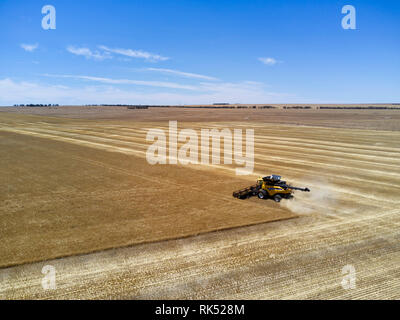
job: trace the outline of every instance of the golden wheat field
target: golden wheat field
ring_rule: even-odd
[[[0,239],[0,299],[190,299],[195,298],[206,299],[400,299],[400,132],[398,127],[399,110],[330,111],[314,110],[219,110],[215,111],[160,109],[140,110],[62,107],[53,110],[42,108],[27,110],[8,108],[0,112]],[[179,129],[254,129],[254,172],[247,176],[236,176],[235,165],[150,165],[146,160],[146,151],[150,144],[145,137],[151,128],[168,131],[168,120],[178,120]],[[239,200],[232,197],[233,191],[255,183],[257,177],[276,173],[292,184],[312,189],[310,193],[295,192],[295,198],[277,203],[256,198]],[[42,268],[45,264],[56,267],[57,289],[42,290]],[[356,287],[346,290],[342,285],[344,266],[353,266],[356,273]]]

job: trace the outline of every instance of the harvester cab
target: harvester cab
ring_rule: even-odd
[[[256,195],[261,199],[272,198],[275,202],[280,202],[282,198],[289,199],[293,197],[293,191],[296,190],[307,192],[311,191],[307,188],[300,188],[291,186],[285,183],[287,182],[281,180],[281,176],[275,175],[272,175],[264,177],[259,177],[257,180],[257,184],[237,191],[233,192],[233,196],[237,198],[244,199]]]

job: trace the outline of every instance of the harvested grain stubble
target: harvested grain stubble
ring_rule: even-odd
[[[381,127],[384,123],[369,111],[358,118],[356,113],[343,115],[340,110],[337,117],[322,120],[324,125],[352,126],[354,122],[363,129],[343,129],[285,125],[257,122],[230,122],[229,112],[223,121],[205,126],[255,128],[255,175],[245,179],[235,177],[232,167],[175,167],[168,170],[161,166],[149,169],[138,151],[146,151],[144,128],[169,126],[167,122],[144,123],[118,120],[98,121],[76,120],[2,114],[0,119],[2,136],[1,176],[13,183],[1,184],[1,238],[13,241],[12,246],[2,248],[1,258],[20,259],[34,246],[41,258],[62,249],[93,250],[110,243],[121,245],[122,240],[135,240],[130,232],[146,227],[146,222],[158,227],[165,221],[165,232],[173,232],[175,227],[184,227],[185,219],[199,223],[195,227],[186,225],[189,234],[196,228],[209,228],[206,223],[221,224],[243,221],[238,217],[256,217],[279,213],[293,214],[282,206],[292,204],[303,204],[307,212],[291,209],[300,214],[299,218],[232,229],[185,238],[145,244],[9,268],[0,270],[7,280],[0,285],[0,296],[8,298],[254,298],[334,299],[347,298],[398,299],[400,290],[398,275],[400,271],[400,197],[400,132],[367,130]],[[231,198],[232,191],[254,182],[255,177],[268,173],[277,173],[293,184],[310,187],[311,194],[297,193],[294,202],[275,203],[254,198],[242,201]],[[41,270],[44,263],[57,266],[57,291],[43,291],[40,285]],[[344,290],[341,285],[343,265],[353,264],[357,273],[357,287],[353,290]],[[297,120],[301,124],[317,124],[322,114],[308,114],[307,121]],[[206,185],[216,192],[203,196],[196,190],[204,190]],[[184,123],[189,128],[205,127],[204,123]],[[168,203],[157,198],[158,191],[167,194]],[[41,242],[42,236],[49,242],[49,235],[54,236],[58,243]],[[130,142],[135,142],[132,155],[125,150]],[[146,232],[154,236],[156,229],[148,228]],[[33,183],[43,175],[51,178]],[[322,197],[313,195],[319,190],[323,191]],[[156,218],[150,213],[149,208],[158,213]],[[193,187],[187,192],[188,179]],[[168,186],[159,184],[163,178]],[[162,117],[169,118],[166,110]],[[65,210],[57,215],[58,208]],[[132,157],[138,160],[131,164]]]
[[[88,128],[77,128],[77,124],[23,123],[23,116],[19,125],[12,123],[1,128],[1,148],[4,156],[0,158],[1,175],[6,184],[1,185],[1,232],[4,243],[0,250],[0,263],[2,267],[141,243],[188,236],[205,232],[295,217],[292,213],[284,209],[265,210],[275,205],[267,202],[255,205],[245,202],[237,202],[231,196],[233,186],[248,183],[242,178],[221,176],[218,170],[196,170],[189,166],[150,166],[140,151],[146,147],[145,131],[138,126],[132,126],[141,136],[126,135],[124,130],[111,129],[116,135],[98,142],[104,128],[98,125]],[[125,145],[122,153],[119,148],[120,143]]]

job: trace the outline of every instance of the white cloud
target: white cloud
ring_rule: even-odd
[[[277,60],[273,58],[269,57],[261,57],[259,58],[258,59],[258,60],[267,65],[271,66],[276,64],[280,62],[280,61]]]
[[[108,53],[103,53],[103,54],[97,51],[93,52],[88,48],[83,48],[85,47],[79,48],[77,48],[73,46],[68,46],[67,49],[70,53],[81,56],[83,56],[88,59],[92,59],[100,61],[106,59],[110,59],[111,57],[112,56]]]
[[[20,44],[21,48],[22,48],[26,51],[28,52],[32,52],[37,49],[39,45],[38,44],[38,43],[34,44]]]
[[[17,82],[7,78],[0,81],[0,105],[10,105],[24,103],[56,103],[70,105],[88,104],[92,103],[97,104],[154,104],[162,105],[166,104],[170,105],[183,104],[207,104],[216,102],[241,103],[284,103],[296,102],[296,97],[286,94],[267,92],[262,84],[256,84],[251,82],[229,83],[221,83],[217,85],[214,83],[205,83],[201,84],[202,92],[196,91],[187,91],[183,93],[159,91],[157,92],[146,92],[142,90],[120,89],[113,85],[81,86],[74,87],[39,83],[25,82]]]
[[[169,59],[170,58],[166,57],[160,55],[147,52],[140,50],[125,49],[117,48],[110,48],[106,46],[102,45],[98,47],[106,52],[118,54],[126,56],[133,58],[141,58],[150,61],[155,62],[160,61],[164,61]]]
[[[153,71],[163,73],[171,74],[188,78],[200,79],[204,80],[208,80],[213,81],[218,80],[217,78],[209,76],[199,74],[184,72],[176,70],[171,69],[155,68],[146,68],[146,70],[151,71]]]
[[[172,82],[152,81],[135,80],[127,79],[114,79],[101,77],[97,77],[82,75],[58,75],[44,74],[44,76],[51,77],[65,78],[69,78],[85,80],[104,83],[107,84],[123,84],[134,85],[145,86],[158,87],[176,89],[196,90],[199,89],[195,86],[180,84]]]

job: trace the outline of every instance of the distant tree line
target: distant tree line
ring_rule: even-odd
[[[96,107],[98,106],[102,107],[100,106],[111,107],[136,107],[137,105],[121,104],[87,104],[83,106],[92,106]]]
[[[118,104],[87,104],[84,106],[89,106],[122,107],[126,107],[129,109],[137,109],[160,108],[191,108],[214,109],[275,109],[279,107],[268,105],[233,105],[226,103],[217,103],[219,104],[207,105],[179,105],[181,106],[173,105],[140,105]],[[382,106],[316,106],[315,109],[335,109],[362,110],[366,109],[375,110],[385,110],[387,109],[400,110],[400,107]],[[14,107],[59,107],[59,104],[14,104]],[[283,106],[282,109],[311,109],[311,106]],[[400,105],[400,104],[396,103],[392,103],[391,105]]]
[[[95,106],[120,107],[126,107],[129,109],[138,109],[159,108],[189,108],[196,109],[194,108],[211,109],[274,109],[278,107],[267,105],[263,105],[259,106],[253,105],[254,106],[244,105],[233,105],[226,103],[217,103],[219,104],[207,105],[140,105],[118,104],[88,104],[84,106],[92,106],[97,107]]]
[[[147,109],[150,107],[146,105],[145,106],[143,105],[137,105],[135,106],[127,106],[128,109]]]
[[[319,109],[340,109],[359,110],[363,110],[367,109],[378,110],[395,109],[396,110],[400,109],[400,108],[389,107],[385,106],[343,106],[345,107],[337,106],[320,106]]]
[[[60,105],[58,104],[14,104],[14,107],[57,107]]]
[[[284,106],[283,109],[311,109],[311,106]]]
[[[180,108],[196,108],[213,109],[233,109],[236,107],[234,106],[230,106],[222,105],[218,106],[216,105],[210,106],[206,105],[208,106],[178,106]]]

